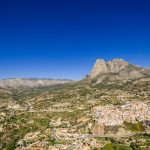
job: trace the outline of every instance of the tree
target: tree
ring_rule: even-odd
[[[132,149],[133,150],[140,150],[140,146],[135,143],[132,142],[130,146]]]
[[[15,150],[17,142],[17,139],[14,139],[14,140],[10,142],[10,143],[6,145],[6,150]]]

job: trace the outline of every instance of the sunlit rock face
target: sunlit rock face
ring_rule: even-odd
[[[89,76],[92,79],[97,78],[98,80],[98,82],[102,82],[107,79],[109,81],[120,80],[124,80],[141,78],[150,77],[150,69],[143,68],[135,65],[133,65],[127,62],[122,59],[114,59],[110,61],[106,62],[102,59],[97,59]]]
[[[129,66],[129,64],[122,59],[115,59],[113,60],[108,62],[107,65],[108,67],[107,68],[108,72],[117,73],[125,68]]]
[[[107,73],[108,70],[106,62],[102,59],[97,59],[95,64],[94,65],[94,66],[91,72],[90,76],[93,78],[100,74]]]
[[[97,59],[95,64],[94,65],[94,66],[90,74],[90,77],[93,78],[100,74],[111,73],[117,73],[127,67],[129,64],[122,59],[115,59],[111,61],[107,62],[106,62],[102,59]]]

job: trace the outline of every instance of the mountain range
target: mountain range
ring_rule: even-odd
[[[133,80],[144,81],[150,81],[150,69],[141,67],[136,65],[131,64],[122,59],[114,59],[110,61],[106,62],[105,60],[101,59],[97,59],[90,73],[84,80],[92,81],[92,82],[96,84],[103,83],[110,83],[124,82]],[[11,79],[6,79],[0,80],[0,87],[3,88],[10,88],[27,87],[31,87],[29,88],[44,86],[49,86],[73,82],[72,80],[67,80],[51,79],[31,78],[9,78]]]
[[[49,86],[61,84],[67,83],[71,81],[72,80],[63,79],[65,80],[57,79],[50,79],[34,78],[9,78],[11,79],[6,79],[0,80],[0,87],[5,88],[11,88],[26,87],[30,87],[30,88],[42,86]]]

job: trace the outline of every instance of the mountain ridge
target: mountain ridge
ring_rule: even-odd
[[[120,58],[115,58],[115,59],[108,61],[103,60],[105,59],[97,59],[91,71],[87,77],[83,79],[89,79],[87,80],[92,81],[94,80],[96,84],[97,83],[107,82],[107,83],[119,81],[125,81],[139,79],[140,81],[140,79],[144,80],[146,77],[146,81],[150,79],[150,69],[148,68],[141,67],[130,63]],[[50,86],[67,83],[72,82],[73,82],[73,80],[65,79],[61,79],[41,78],[7,78],[5,79],[0,79],[0,87],[3,88],[10,88],[27,87],[31,87],[31,88],[43,86]]]
[[[93,79],[91,80],[95,79],[99,80],[96,82],[100,83],[107,79],[109,81],[126,80],[130,80],[144,78],[150,77],[150,69],[138,66],[125,61],[126,60],[120,59],[116,59],[116,58],[114,59],[106,62],[105,60],[101,59],[97,59],[92,69],[92,70],[88,76],[88,78]]]
[[[0,87],[5,88],[11,88],[26,87],[32,87],[30,88],[34,87],[45,86],[49,86],[53,85],[62,84],[70,82],[74,81],[73,80],[65,79],[50,79],[46,78],[48,79],[44,78],[9,78],[5,79],[1,79],[0,82]]]

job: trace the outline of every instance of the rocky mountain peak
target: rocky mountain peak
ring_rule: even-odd
[[[89,75],[90,78],[92,79],[96,79],[98,84],[99,83],[106,81],[109,82],[131,80],[139,79],[144,78],[150,78],[150,69],[148,69],[131,64],[127,62],[122,59],[114,59],[110,61],[106,62],[102,59],[97,59],[91,72]]]
[[[97,59],[91,72],[90,75],[92,78],[95,77],[100,74],[105,73],[108,71],[107,65],[105,61],[102,59]]]
[[[116,73],[120,71],[129,65],[130,64],[122,59],[114,59],[111,61],[106,62],[102,59],[97,59],[95,64],[94,65],[94,66],[90,74],[90,77],[93,78],[100,74],[111,73]]]
[[[125,61],[122,59],[113,59],[112,61],[108,61],[107,64],[108,68],[108,72],[115,73],[117,73],[128,66],[129,66],[129,63]]]

